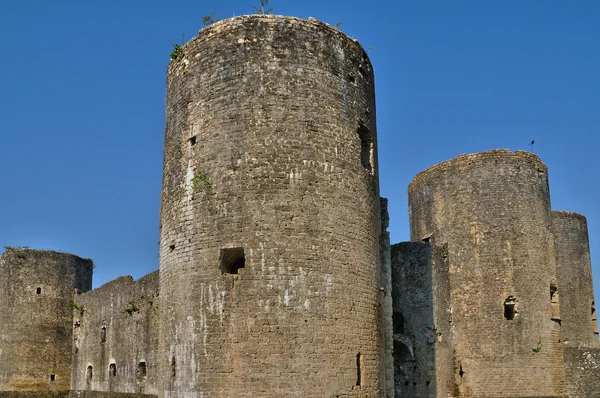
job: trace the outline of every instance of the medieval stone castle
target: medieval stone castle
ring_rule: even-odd
[[[499,150],[457,157],[420,172],[409,186],[411,241],[390,246],[386,200],[379,197],[373,71],[366,53],[357,42],[327,24],[311,19],[258,15],[230,18],[208,26],[176,53],[168,69],[167,101],[160,241],[160,270],[136,281],[124,276],[91,291],[92,262],[70,254],[18,248],[7,250],[0,259],[0,397],[452,397],[600,397],[600,347],[598,343],[586,220],[579,214],[551,210],[546,166],[533,153]]]

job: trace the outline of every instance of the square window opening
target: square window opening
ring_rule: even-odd
[[[245,268],[245,259],[244,248],[228,248],[220,250],[220,269],[223,274],[238,274],[240,269]]]

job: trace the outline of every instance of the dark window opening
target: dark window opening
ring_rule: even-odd
[[[349,74],[348,76],[347,74],[347,78],[348,82],[354,84],[356,80],[354,76]]]
[[[137,370],[138,376],[145,377],[147,373],[146,363],[145,361],[141,361],[138,365],[138,372]]]
[[[109,376],[113,377],[116,376],[116,365],[115,363],[111,363],[109,366]]]
[[[424,238],[423,237],[422,242],[429,243],[431,239],[431,236],[428,236]]]
[[[402,313],[398,312],[393,312],[393,333],[396,334],[404,333],[404,318]]]
[[[50,377],[50,381],[53,382],[55,381],[56,377],[56,375],[55,374],[51,374]]]
[[[552,320],[559,323],[561,322],[559,302],[559,295],[557,285],[551,282],[550,289],[551,312],[551,320]]]
[[[37,295],[41,294],[41,289],[42,291],[41,287],[37,287],[36,290],[36,294],[39,294]]]
[[[173,355],[171,362],[171,373],[172,377],[175,377],[176,375],[176,361],[174,356]]]
[[[459,376],[462,378],[465,373],[463,370],[462,364],[459,363]]]
[[[361,122],[357,130],[360,139],[361,145],[361,163],[364,168],[369,172],[373,173],[373,142],[370,130]]]
[[[414,357],[411,348],[408,347],[406,343],[400,340],[393,340],[393,354],[394,360],[399,363],[403,363],[410,362],[414,361]]]
[[[221,249],[220,254],[220,266],[222,274],[238,274],[239,269],[245,268],[245,257],[243,248],[229,248],[225,249]]]
[[[173,251],[174,250],[176,246],[175,244],[171,244],[169,247],[170,251]]]
[[[101,341],[102,343],[106,342],[106,326],[104,326],[106,325],[102,326],[101,333]]]
[[[593,327],[593,332],[596,336],[597,335],[599,334],[597,321],[597,317],[595,305],[595,302],[592,302],[591,307],[591,316]]]
[[[191,146],[192,146],[196,145],[197,139],[197,137],[195,136],[193,136],[188,140]]]
[[[426,385],[429,386],[430,385],[430,381],[426,381]]]
[[[555,300],[555,295],[557,291],[558,290],[556,285],[555,284],[551,284],[550,287],[550,296],[551,302],[554,298]]]
[[[361,386],[362,384],[362,354],[359,352],[356,357],[357,375],[356,387],[357,386]]]
[[[504,305],[504,315],[505,319],[510,320],[514,320],[514,318],[517,312],[516,309],[517,299],[512,296],[510,296],[505,300]]]
[[[90,365],[88,365],[86,372],[86,376],[87,380],[92,380],[93,376],[93,367]]]

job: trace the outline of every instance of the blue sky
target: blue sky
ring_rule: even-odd
[[[96,263],[94,287],[127,273],[137,278],[158,268],[158,230],[164,121],[165,74],[173,44],[192,38],[202,26],[202,16],[214,12],[217,19],[251,13],[258,0],[179,1],[131,0],[5,0],[0,3],[0,47],[3,53],[0,65],[0,244],[61,250],[92,258]],[[408,240],[407,186],[416,173],[436,163],[464,154],[499,148],[531,150],[529,143],[535,139],[534,150],[549,167],[553,208],[584,213],[588,219],[596,292],[600,298],[600,220],[599,201],[600,140],[597,129],[600,124],[600,2],[592,1],[511,0],[429,1],[271,0],[277,14],[317,18],[333,25],[342,21],[341,29],[361,42],[370,55],[376,73],[377,115],[380,152],[381,193],[390,200],[392,242]]]

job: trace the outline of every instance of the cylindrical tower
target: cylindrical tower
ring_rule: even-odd
[[[591,268],[587,222],[585,217],[580,214],[562,211],[552,211],[553,230],[556,248],[557,272],[559,284],[560,304],[564,341],[565,346],[574,347],[599,347],[598,333]]]
[[[168,70],[165,151],[161,214],[160,273],[161,316],[159,338],[160,396],[278,397],[283,396],[319,397],[340,395],[377,394],[380,362],[379,251],[380,224],[373,74],[370,62],[361,45],[338,30],[315,20],[254,14],[221,21],[206,28],[174,54]]]
[[[17,390],[67,390],[71,389],[72,357],[73,299],[75,290],[84,291],[91,289],[93,262],[89,260],[65,253],[27,249],[9,248],[0,258],[0,390],[8,391]]]
[[[496,150],[488,152],[461,156],[434,166],[418,174],[409,186],[411,240],[428,240],[440,244],[448,243],[456,380],[461,396],[550,396],[564,393],[564,377],[559,318],[553,311],[551,296],[556,290],[556,264],[554,254],[547,169],[536,155],[521,151]]]

